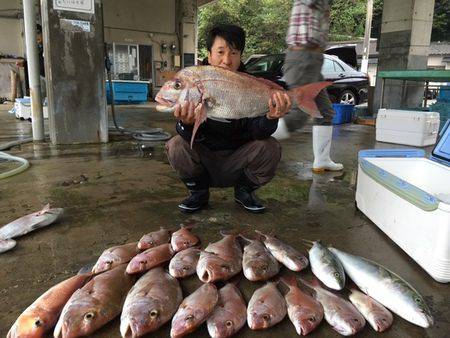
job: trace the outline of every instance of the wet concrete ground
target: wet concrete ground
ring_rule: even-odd
[[[393,327],[382,336],[389,337],[450,337],[450,286],[436,282],[360,212],[354,206],[358,149],[396,146],[374,142],[374,127],[351,125],[335,127],[333,157],[345,165],[343,174],[313,175],[310,170],[313,158],[311,147],[311,127],[307,126],[282,143],[283,156],[277,175],[271,183],[261,189],[257,195],[267,203],[268,211],[261,215],[248,214],[234,203],[232,189],[212,189],[210,208],[194,215],[182,215],[176,208],[178,202],[185,197],[186,191],[166,161],[162,144],[143,149],[137,142],[121,137],[113,136],[113,142],[103,145],[90,145],[57,147],[46,144],[29,144],[14,148],[8,152],[28,159],[32,167],[22,174],[0,181],[0,225],[39,209],[48,202],[67,211],[60,222],[20,238],[15,249],[0,256],[0,336],[4,337],[17,316],[41,294],[56,283],[73,275],[83,266],[93,263],[105,248],[137,240],[144,234],[162,226],[175,227],[183,222],[192,221],[197,225],[194,232],[200,236],[203,244],[220,239],[219,230],[224,229],[249,230],[256,229],[273,233],[286,242],[305,251],[301,238],[318,239],[349,252],[380,262],[407,280],[425,297],[435,318],[435,325],[427,330],[417,327],[396,316]],[[119,124],[129,127],[162,127],[173,133],[173,122],[170,117],[155,112],[147,106],[119,108],[118,116]],[[26,121],[18,121],[6,112],[7,106],[1,105],[0,110],[0,143],[22,136],[31,134],[31,124]],[[294,327],[287,318],[283,322],[264,332],[252,332],[247,326],[239,332],[238,337],[295,337]],[[119,337],[119,320],[115,319],[92,337]],[[259,284],[247,282],[243,277],[237,282],[247,302]],[[325,321],[310,337],[339,337]],[[200,285],[198,278],[194,276],[181,283],[186,295]],[[359,337],[374,337],[379,335],[367,325]],[[203,326],[190,337],[208,337],[207,329]],[[166,324],[154,337],[167,337],[170,329]]]

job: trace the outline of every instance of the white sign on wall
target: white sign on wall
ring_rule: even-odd
[[[53,9],[55,10],[70,11],[75,12],[90,13],[94,14],[94,0],[53,0]]]

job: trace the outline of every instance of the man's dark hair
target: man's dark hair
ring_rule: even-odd
[[[240,51],[242,53],[245,47],[245,37],[246,39],[245,31],[241,27],[234,25],[227,25],[219,25],[212,28],[209,32],[206,41],[206,46],[208,51],[211,52],[211,48],[214,42],[216,37],[221,37],[227,42],[230,47]]]

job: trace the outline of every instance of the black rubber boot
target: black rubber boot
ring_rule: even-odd
[[[178,207],[181,212],[188,213],[192,213],[200,210],[208,204],[209,198],[209,181],[207,176],[201,176],[196,178],[182,179],[189,191],[190,195],[179,204]]]
[[[239,178],[236,184],[234,189],[235,195],[235,201],[240,204],[248,211],[255,213],[261,213],[266,209],[256,197],[254,191],[260,187],[254,183],[243,173]]]

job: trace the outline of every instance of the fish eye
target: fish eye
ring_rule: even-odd
[[[93,319],[95,315],[94,312],[88,312],[84,315],[84,319],[86,320],[90,320]]]
[[[311,322],[315,322],[316,320],[317,319],[313,316],[311,316],[311,317],[307,319]]]
[[[415,302],[420,304],[422,301],[421,299],[417,297],[416,299],[415,297]]]
[[[194,319],[194,316],[190,314],[191,315],[188,315],[185,317],[185,321],[190,321]]]
[[[354,322],[358,322],[360,321],[356,318],[354,318],[353,320]]]
[[[268,270],[267,266],[262,266],[261,269],[264,273],[265,272]]]
[[[176,80],[174,84],[174,89],[178,90],[181,89],[182,86],[180,81],[178,80]]]
[[[269,314],[264,314],[262,317],[264,321],[270,321],[271,317]]]
[[[154,241],[149,241],[150,246],[151,245],[154,245]]]
[[[188,246],[190,244],[189,241],[185,241],[184,240],[183,245]]]
[[[226,322],[226,326],[229,328],[233,326],[233,322],[231,320],[227,320]]]
[[[183,268],[181,269],[185,270],[189,270],[189,266],[183,266]]]
[[[336,278],[339,278],[340,276],[341,275],[337,272],[335,272],[334,275]]]
[[[39,318],[36,318],[34,324],[36,327],[40,327],[43,323]]]
[[[153,318],[157,317],[159,315],[159,311],[155,309],[153,309],[150,313],[150,317]]]

